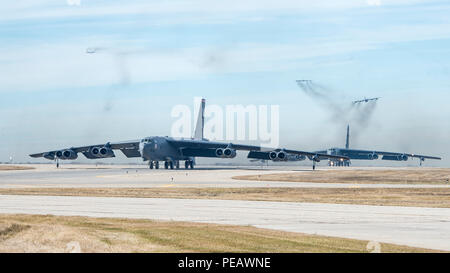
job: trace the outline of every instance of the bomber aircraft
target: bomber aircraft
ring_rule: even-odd
[[[381,160],[400,161],[406,161],[410,158],[418,158],[421,166],[425,159],[441,160],[441,158],[439,157],[422,155],[405,153],[389,152],[380,151],[372,150],[368,150],[350,149],[350,127],[348,124],[347,129],[346,143],[345,148],[332,148],[327,150],[321,151],[317,151],[318,154],[322,154],[335,155],[345,156],[349,158],[349,160],[336,160],[332,158],[329,158],[329,166],[350,166],[351,162],[350,159],[359,160],[377,160],[381,156]]]
[[[222,158],[234,158],[238,150],[249,151],[249,157],[267,150],[268,160],[281,161],[287,161],[295,158],[303,160],[307,157],[313,161],[313,169],[315,169],[315,163],[322,159],[345,160],[349,159],[347,156],[335,155],[284,149],[273,149],[257,146],[220,142],[210,141],[203,136],[204,121],[205,99],[202,100],[196,126],[193,138],[174,138],[166,136],[159,136],[147,137],[140,140],[113,143],[109,142],[102,144],[90,145],[79,147],[73,147],[33,154],[29,156],[36,158],[43,157],[50,160],[56,160],[59,167],[59,160],[74,160],[78,158],[78,153],[82,153],[86,158],[91,159],[110,158],[115,157],[114,150],[120,150],[127,158],[140,157],[145,161],[149,161],[149,169],[159,168],[159,162],[164,162],[165,169],[172,169],[180,167],[180,161],[184,161],[186,169],[190,168],[194,168],[196,157]]]
[[[377,97],[375,98],[365,98],[361,100],[357,100],[352,102],[352,104],[367,103],[371,101],[376,101],[380,99],[382,97]]]

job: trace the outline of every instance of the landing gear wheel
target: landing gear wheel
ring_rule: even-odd
[[[185,168],[188,169],[190,164],[189,165],[189,161],[187,159],[185,162]]]
[[[165,160],[164,167],[166,169],[168,169],[169,165],[170,164],[166,161]]]
[[[153,161],[150,161],[149,166],[150,169],[153,169],[154,167]]]
[[[173,161],[170,161],[169,164],[170,169],[174,169],[174,166]]]
[[[194,167],[194,162],[193,161],[189,161],[189,165],[192,170]]]
[[[159,161],[156,161],[155,164],[155,169],[159,169]]]
[[[176,162],[176,169],[179,169],[180,168],[180,164],[178,160]]]

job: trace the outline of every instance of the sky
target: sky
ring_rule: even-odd
[[[427,0],[359,0],[337,1],[277,0],[224,1],[190,0],[127,1],[101,0],[6,0],[0,7],[0,162],[8,161],[11,156],[17,162],[41,162],[26,156],[31,153],[74,146],[135,139],[155,135],[169,135],[174,119],[170,112],[175,105],[182,104],[193,107],[193,97],[205,97],[208,105],[280,105],[280,146],[309,151],[345,145],[345,127],[348,122],[352,129],[351,147],[437,155],[445,159],[440,162],[426,162],[430,166],[450,166],[450,106],[450,2]],[[307,79],[326,87],[327,95],[340,106],[365,97],[381,97],[370,117],[356,127],[353,121],[330,110],[330,106],[304,93],[296,84],[297,79]]]

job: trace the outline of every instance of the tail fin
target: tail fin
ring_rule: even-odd
[[[204,125],[204,119],[205,103],[205,99],[201,99],[201,102],[199,111],[196,125],[193,138],[196,139],[203,139],[204,137],[203,133]]]
[[[349,149],[349,144],[350,130],[349,126],[348,124],[347,128],[346,143],[345,148],[348,149]]]

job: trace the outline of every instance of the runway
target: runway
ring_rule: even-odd
[[[163,169],[151,170],[142,165],[118,165],[108,166],[82,165],[66,165],[57,170],[53,165],[34,164],[35,170],[13,171],[0,171],[0,188],[48,187],[97,187],[130,187],[134,188],[145,187],[236,187],[303,187],[350,188],[354,187],[365,188],[423,188],[450,187],[450,185],[386,184],[350,184],[338,183],[276,182],[239,180],[231,179],[235,176],[278,173],[285,172],[311,172],[310,167],[289,166],[251,167],[238,168],[232,167],[203,166],[193,170],[167,170]],[[324,167],[324,171],[329,170]]]
[[[349,238],[390,243],[450,251],[450,209],[436,208],[394,207],[329,204],[220,200],[128,198],[78,197],[44,196],[18,196],[0,195],[0,213],[49,214],[69,216],[112,217],[200,222],[224,224],[247,225],[263,228]]]
[[[305,203],[254,201],[193,199],[167,199],[107,197],[25,196],[0,195],[0,213],[47,214],[75,216],[142,218],[146,219],[203,222],[223,224],[248,225],[262,228],[382,242],[450,251],[450,208],[431,208]],[[35,164],[33,170],[9,171],[0,171],[0,188],[66,188],[70,187],[77,188],[141,188],[161,187],[200,188],[275,187],[368,188],[437,188],[450,187],[449,185],[391,184],[360,184],[258,181],[236,180],[231,177],[245,175],[256,175],[286,172],[312,172],[309,167],[288,166],[250,167],[245,168],[208,166],[192,170],[181,169],[177,170],[151,170],[145,165],[64,165],[58,170],[53,165]],[[328,171],[325,166],[321,171]]]

